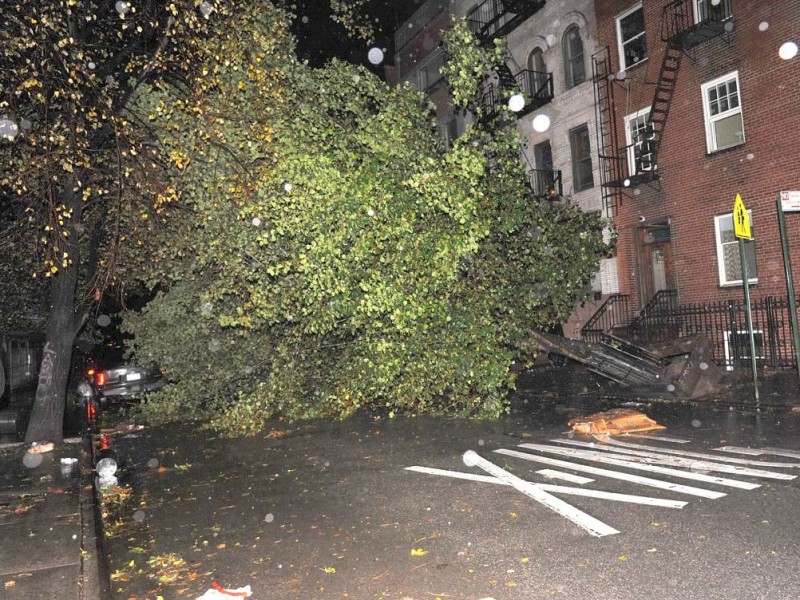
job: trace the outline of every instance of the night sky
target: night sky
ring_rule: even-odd
[[[343,27],[330,19],[329,0],[298,0],[296,10],[297,18],[293,30],[298,39],[298,53],[300,58],[307,60],[314,66],[320,66],[332,58],[336,57],[367,66],[376,73],[382,74],[384,65],[392,65],[394,57],[393,38],[394,33],[405,20],[409,18],[424,0],[369,0],[366,5],[366,12],[374,24],[376,31],[376,41],[371,45],[359,39],[351,39]],[[369,63],[367,56],[369,49],[375,45],[385,52],[384,63],[376,66]]]

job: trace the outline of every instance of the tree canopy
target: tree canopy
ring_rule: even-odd
[[[569,313],[604,251],[598,216],[584,214],[568,201],[552,202],[528,194],[515,129],[472,127],[448,149],[439,142],[425,98],[408,86],[389,87],[365,68],[335,61],[317,70],[298,60],[290,30],[292,15],[275,3],[258,1],[117,2],[112,6],[88,0],[45,0],[11,6],[0,39],[13,68],[2,71],[1,129],[0,246],[12,249],[19,262],[3,261],[3,268],[28,281],[30,293],[48,292],[47,336],[60,377],[37,390],[38,421],[49,424],[29,432],[29,442],[53,433],[63,402],[71,346],[90,310],[108,289],[143,289],[151,299],[143,310],[127,312],[123,324],[135,337],[137,360],[157,359],[174,382],[143,406],[150,418],[214,417],[216,424],[234,433],[258,430],[271,417],[344,416],[365,405],[428,413],[492,416],[503,412],[512,382],[507,370],[512,359],[532,360],[528,331],[555,323]],[[449,50],[455,63],[472,75],[488,64],[474,44],[456,42]],[[454,86],[469,88],[463,76]]]
[[[175,381],[144,408],[153,419],[214,414],[218,425],[239,433],[258,429],[273,415],[296,417],[346,415],[363,406],[431,413],[490,416],[502,413],[512,382],[507,372],[513,357],[531,360],[536,350],[528,346],[528,330],[554,323],[569,313],[604,250],[598,217],[584,214],[571,204],[534,199],[526,190],[517,136],[512,127],[490,132],[473,127],[448,150],[439,143],[424,98],[408,86],[390,87],[363,68],[336,61],[316,70],[294,60],[292,42],[274,22],[285,15],[265,9],[241,12],[236,26],[209,40],[202,69],[208,78],[206,89],[186,100],[183,88],[152,87],[138,97],[133,111],[157,133],[160,152],[172,160],[172,173],[149,215],[126,214],[132,236],[124,259],[131,277],[140,278],[159,292],[142,312],[126,315],[125,325],[135,336],[139,359],[157,359]]]

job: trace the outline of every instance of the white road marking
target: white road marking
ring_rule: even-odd
[[[565,448],[534,444],[519,444],[523,448],[569,457],[618,466],[625,468],[667,475],[679,478],[749,490],[759,488],[760,484],[741,481],[710,475],[650,464],[644,464],[630,461],[628,456],[608,454],[596,451]]]
[[[563,516],[596,537],[601,537],[621,532],[586,513],[578,509],[538,487],[512,474],[477,454],[469,449],[464,455],[464,462],[469,466],[476,466],[501,480],[506,482],[517,490]]]
[[[795,463],[775,462],[766,462],[755,460],[741,459],[705,453],[677,450],[624,442],[613,439],[609,436],[594,436],[595,439],[602,443],[620,447],[653,451],[658,453],[689,457],[700,458],[725,462],[735,464],[775,467],[789,467],[800,468],[800,462]]]
[[[711,499],[716,499],[726,496],[726,493],[689,486],[612,470],[589,466],[513,450],[499,449],[494,452],[544,464],[565,468],[572,470],[626,481],[638,484]]]
[[[638,434],[629,433],[624,435],[625,438],[630,438],[647,439],[661,442],[665,442],[683,444],[689,443],[692,441],[684,439],[658,435]]]
[[[681,509],[689,502],[683,501],[635,495],[623,494],[606,491],[529,482],[533,485],[548,492],[601,499],[622,502]],[[483,475],[419,466],[411,466],[404,469],[411,471],[481,482],[503,485],[509,485],[508,483],[489,475]]]
[[[729,446],[722,446],[724,447],[715,448],[712,450],[738,454],[754,456],[760,456],[764,454],[764,451],[759,449],[748,448]]]
[[[559,479],[581,485],[593,482],[593,479],[559,471],[551,469],[542,469],[535,472],[548,478]]]
[[[786,480],[796,479],[796,475],[791,475],[736,465],[707,461],[691,458],[654,452],[639,451],[620,447],[573,440],[565,440],[557,438],[550,441],[562,444],[594,449],[610,454],[613,458],[635,462],[653,463],[710,472],[716,472],[771,479]],[[520,445],[524,448],[529,446],[525,444]],[[766,465],[770,463],[760,463]]]

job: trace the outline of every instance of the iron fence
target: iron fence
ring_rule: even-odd
[[[635,343],[644,344],[672,339],[683,336],[702,334],[712,342],[714,349],[714,361],[730,370],[747,369],[751,368],[750,333],[747,327],[746,307],[742,299],[709,303],[679,304],[668,302],[654,306],[646,313],[639,316],[628,329],[629,339]],[[752,325],[757,365],[775,368],[788,368],[796,365],[796,358],[792,341],[790,310],[788,299],[769,296],[751,300]]]

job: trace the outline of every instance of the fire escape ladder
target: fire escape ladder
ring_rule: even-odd
[[[600,162],[601,185],[604,209],[609,213],[622,200],[622,192],[619,185],[613,183],[622,180],[622,170],[624,157],[618,155],[619,146],[616,122],[616,113],[614,95],[614,82],[616,78],[611,66],[610,48],[606,47],[592,56],[593,80],[594,86],[596,130],[598,151]]]
[[[642,146],[636,160],[636,177],[646,176],[653,170],[658,163],[657,158],[675,90],[679,71],[683,55],[681,48],[671,42],[668,42],[663,58],[645,131],[646,139],[642,141]],[[646,164],[640,158],[647,154],[651,155]]]

